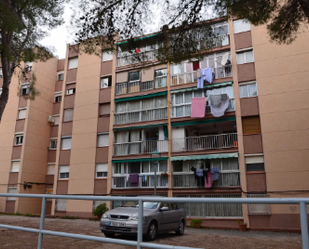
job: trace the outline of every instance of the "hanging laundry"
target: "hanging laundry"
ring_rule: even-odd
[[[207,174],[205,176],[205,181],[204,179],[205,185],[204,184],[205,188],[211,188],[212,186],[212,179],[211,172],[207,172]]]
[[[196,172],[196,176],[201,177],[203,177],[204,176],[203,171],[203,169],[198,169],[197,167]]]
[[[202,74],[201,69],[198,69],[197,72],[197,77],[200,78],[202,77]]]
[[[191,168],[191,169],[194,173],[195,178],[197,181],[197,186],[204,186],[204,171],[203,169],[199,169],[192,167]]]
[[[139,182],[139,178],[138,174],[130,174],[129,181],[129,182],[132,188],[133,187],[137,187]]]
[[[205,115],[206,98],[204,97],[201,97],[197,98],[192,98],[191,101],[191,117],[204,117]]]
[[[210,95],[209,100],[210,105],[211,113],[214,117],[219,117],[223,116],[226,110],[228,109],[229,105],[229,98],[227,94],[223,94],[221,95]],[[221,97],[218,97],[219,96]]]
[[[145,175],[143,175],[142,180],[144,184],[145,182]]]
[[[207,68],[205,74],[205,80],[210,84],[212,84],[214,77],[213,73],[213,69],[211,68]]]
[[[197,62],[193,62],[193,71],[197,71],[200,67],[199,65],[199,61],[195,61]]]
[[[197,88],[202,88],[200,89],[204,88],[204,84],[206,72],[206,69],[201,69],[200,71],[199,69],[197,73],[198,77],[198,81]]]
[[[213,167],[215,168],[211,168],[211,179],[214,181],[219,179],[220,175],[219,171],[219,167]]]

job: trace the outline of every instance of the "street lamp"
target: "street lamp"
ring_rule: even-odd
[[[154,189],[154,196],[156,196],[157,192],[156,194],[157,190],[156,192],[157,188],[157,177],[156,173],[157,169],[157,165],[159,161],[159,158],[161,158],[161,154],[156,150],[154,150],[151,154],[151,163],[154,162],[154,178],[155,182]]]

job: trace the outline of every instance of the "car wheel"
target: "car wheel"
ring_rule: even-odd
[[[176,232],[176,235],[183,235],[184,233],[185,227],[183,219],[179,224],[178,229],[174,232]]]
[[[103,232],[105,236],[105,237],[109,238],[113,238],[115,235],[115,233],[111,233]]]
[[[151,222],[148,228],[148,230],[146,236],[147,240],[151,241],[155,239],[157,235],[157,226],[155,222]]]

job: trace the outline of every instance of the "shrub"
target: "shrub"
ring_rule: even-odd
[[[103,214],[109,210],[106,205],[105,203],[98,205],[96,208],[93,213],[94,215],[99,217],[103,215]]]
[[[199,228],[200,228],[202,223],[203,223],[203,220],[199,219],[193,219],[192,221],[191,219],[190,226],[190,227]]]
[[[77,216],[70,216],[66,215],[59,218],[64,219],[79,219],[79,217]]]

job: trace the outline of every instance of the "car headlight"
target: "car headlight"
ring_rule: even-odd
[[[109,214],[108,213],[104,213],[102,217],[103,218],[109,218]]]
[[[130,220],[138,220],[138,216],[133,215],[133,216],[130,217]],[[143,220],[146,220],[146,217],[144,215]]]

